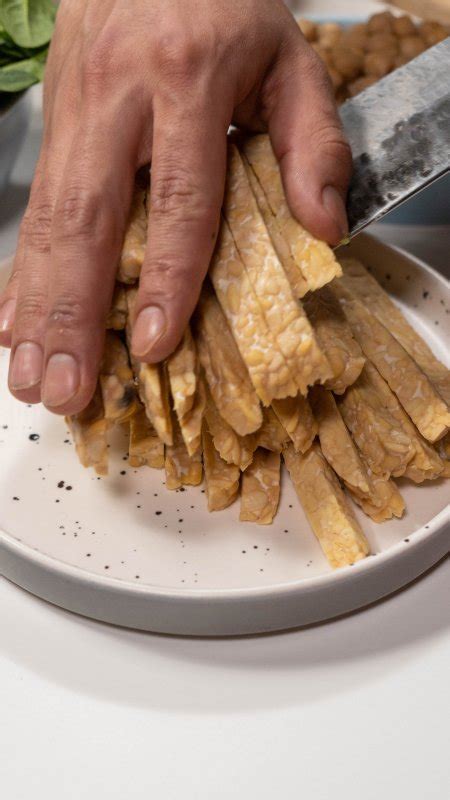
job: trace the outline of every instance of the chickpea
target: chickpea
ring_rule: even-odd
[[[368,76],[376,78],[381,78],[391,72],[395,65],[395,56],[390,52],[377,51],[375,52],[370,52],[365,55],[364,62],[364,73]]]
[[[374,15],[369,19],[368,24],[368,29],[369,33],[391,33],[393,26],[393,15],[389,12],[382,12]]]
[[[375,33],[369,36],[367,47],[369,52],[382,51],[398,52],[398,46],[399,48],[398,39],[391,33]]]
[[[342,30],[339,24],[335,23],[324,23],[318,27],[318,40],[321,46],[326,49],[330,49],[336,45],[342,36]]]
[[[347,88],[349,93],[352,98],[377,82],[378,78],[372,75],[367,76],[363,76],[358,78],[354,81],[348,84]]]
[[[331,55],[334,66],[346,80],[351,80],[357,77],[362,70],[364,61],[364,54],[361,49],[338,46],[331,50]]]
[[[367,24],[363,23],[357,23],[344,31],[341,39],[341,43],[346,45],[364,50],[366,49],[368,38]]]
[[[408,63],[408,62],[412,59],[408,57],[400,54],[395,57],[394,65],[394,69],[396,69]]]
[[[416,28],[413,22],[410,17],[406,15],[403,15],[398,17],[394,17],[392,25],[393,27],[393,31],[397,36],[401,38],[407,36],[416,35]]]
[[[317,38],[317,24],[311,20],[305,19],[300,19],[298,23],[301,31],[308,42],[314,42]]]
[[[428,21],[424,21],[419,26],[419,34],[428,47],[432,46],[442,41],[450,35],[449,30],[448,30],[438,22]]]
[[[419,36],[415,35],[416,36],[408,36],[403,38],[399,40],[400,51],[400,55],[407,57],[408,59],[412,59],[421,54],[426,48],[426,47],[423,41]]]

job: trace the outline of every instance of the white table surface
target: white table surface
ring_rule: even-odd
[[[130,632],[82,619],[42,602],[0,578],[0,794],[6,800],[44,797],[49,800],[154,798],[158,800],[242,800],[282,798],[374,800],[399,796],[414,800],[441,800],[450,790],[448,747],[450,624],[450,562],[448,558],[408,588],[366,610],[332,622],[284,634],[228,640],[192,640]],[[34,90],[36,113],[9,191],[0,198],[0,257],[12,251],[38,148],[40,131],[39,92]],[[438,267],[448,266],[450,231],[408,230],[383,226],[383,237],[403,244]]]

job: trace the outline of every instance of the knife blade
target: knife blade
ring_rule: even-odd
[[[348,194],[347,207],[351,237],[370,223],[376,221],[450,170],[450,37],[398,69],[341,106],[340,114],[353,154],[353,173]]]

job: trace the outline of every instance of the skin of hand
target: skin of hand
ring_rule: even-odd
[[[141,361],[158,362],[174,351],[194,309],[212,255],[219,224],[226,169],[226,133],[231,123],[253,131],[267,130],[280,163],[286,195],[293,214],[315,235],[336,245],[346,233],[345,197],[351,169],[351,153],[343,134],[326,71],[281,0],[118,0],[61,0],[44,84],[44,131],[42,147],[20,235],[11,280],[0,298],[0,344],[11,348],[9,387],[15,397],[30,404],[42,401],[49,410],[59,414],[74,414],[86,407],[94,391],[103,347],[105,321],[111,300],[136,171],[151,161],[151,208],[146,256],[141,276],[132,346]]]

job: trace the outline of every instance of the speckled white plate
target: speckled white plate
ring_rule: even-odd
[[[11,399],[6,389],[8,353],[0,350],[0,571],[8,578],[37,595],[70,610],[111,623],[166,633],[212,635],[255,633],[311,623],[358,608],[403,586],[445,555],[449,546],[449,484],[441,480],[418,488],[406,482],[401,486],[408,508],[404,520],[375,525],[357,510],[374,555],[353,566],[332,572],[325,560],[285,475],[280,510],[272,526],[263,527],[238,521],[239,503],[223,513],[208,514],[203,488],[167,492],[162,472],[129,469],[125,454],[126,443],[120,434],[111,447],[110,477],[100,479],[79,465],[64,423],[40,407],[26,407]],[[419,261],[364,235],[350,245],[353,252],[361,252],[383,285],[387,286],[438,356],[445,360],[449,341],[450,315],[450,288],[444,279]]]

